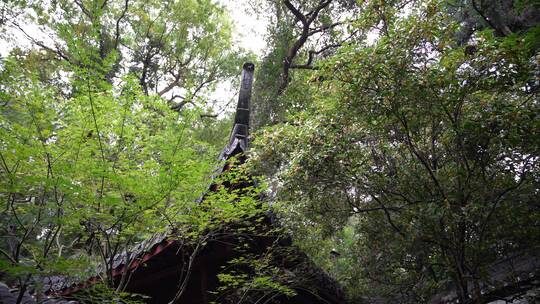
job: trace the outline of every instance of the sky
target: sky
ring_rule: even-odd
[[[253,1],[245,0],[218,0],[219,3],[225,6],[229,13],[235,28],[233,33],[233,37],[241,47],[251,51],[259,56],[263,55],[266,45],[264,37],[266,32],[267,20],[263,17],[256,17],[253,10],[251,7]]]
[[[266,50],[266,44],[265,39],[266,29],[268,22],[265,18],[256,16],[251,6],[254,1],[244,0],[218,0],[227,10],[231,18],[234,27],[233,34],[234,43],[238,46],[254,53],[259,57],[263,56]],[[209,99],[217,102],[211,104],[212,111],[222,117],[226,114],[235,110],[238,88],[232,87],[230,82],[218,84],[215,91],[209,95]],[[238,76],[240,78],[240,66]]]

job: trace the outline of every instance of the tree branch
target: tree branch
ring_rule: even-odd
[[[328,6],[332,1],[333,0],[328,0],[324,1],[320,1],[319,5],[311,12],[309,14],[311,15],[309,19],[308,18],[308,23],[311,24],[317,17],[321,10],[322,10]]]
[[[289,75],[291,65],[298,69],[313,69],[311,63],[303,65],[294,65],[293,62],[299,51],[307,41],[308,38],[316,33],[324,31],[324,29],[338,26],[333,24],[310,31],[310,26],[316,19],[321,11],[329,5],[333,0],[328,0],[320,1],[318,5],[310,12],[305,15],[298,10],[289,0],[284,0],[284,4],[295,17],[302,22],[302,27],[300,36],[288,50],[283,62],[282,77],[281,83],[278,89],[278,94],[282,94],[290,82]],[[313,59],[313,54],[311,54],[311,62]]]
[[[80,8],[84,15],[85,15],[91,20],[93,20],[93,16],[91,12],[86,8],[80,0],[74,0],[74,3]]]
[[[285,0],[284,3],[285,5],[297,19],[298,20],[304,25],[306,25],[308,22],[305,16],[288,0]]]
[[[343,22],[336,22],[336,23],[325,25],[318,28],[312,29],[310,30],[309,35],[310,36],[320,32],[327,31],[325,30],[331,29],[337,26],[343,25]]]
[[[62,52],[58,46],[56,46],[56,50],[44,44],[43,42],[39,41],[28,34],[18,23],[11,21],[12,24],[28,38],[31,42],[44,49],[50,52],[55,54],[62,59],[66,60],[68,62],[74,64],[71,60],[67,55]]]
[[[117,20],[116,21],[115,40],[115,49],[118,48],[119,41],[120,37],[120,23],[121,21],[125,16],[127,12],[129,3],[129,0],[125,0],[124,7],[124,8],[121,14]]]

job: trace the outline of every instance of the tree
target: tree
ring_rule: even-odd
[[[9,58],[4,64],[2,84],[4,94],[2,117],[2,198],[4,205],[2,219],[3,235],[9,236],[8,241],[2,244],[3,270],[9,274],[6,279],[17,278],[22,289],[40,276],[68,271],[65,258],[79,256],[101,266],[109,274],[114,256],[129,249],[134,243],[164,228],[163,220],[173,217],[172,213],[193,204],[205,183],[204,179],[211,167],[210,159],[217,150],[205,148],[206,143],[194,140],[190,126],[199,113],[195,110],[186,113],[180,118],[176,112],[170,111],[166,100],[153,96],[144,96],[135,78],[126,79],[120,87],[122,94],[115,96],[111,89],[102,90],[91,84],[88,89],[69,99],[61,99],[53,89],[38,81],[33,74],[23,75],[16,58]],[[75,266],[82,270],[79,262]]]
[[[283,95],[293,78],[292,71],[297,70],[296,77],[303,77],[310,74],[310,71],[318,69],[316,60],[328,56],[334,52],[336,48],[358,35],[358,31],[351,31],[348,26],[351,15],[359,11],[360,7],[353,1],[272,1],[263,1],[270,23],[268,30],[268,39],[269,51],[262,60],[261,67],[258,71],[258,80],[255,85],[254,106],[254,119],[255,128],[269,124],[273,124],[284,120],[288,108],[292,106]]]
[[[490,1],[476,0],[474,1],[451,1],[446,4],[446,9],[462,23],[462,29],[457,36],[461,44],[468,43],[474,32],[489,28],[493,29],[497,36],[508,36],[514,33],[527,30],[534,26],[539,21],[538,17],[539,9],[538,4],[533,1],[522,1],[504,0]]]
[[[202,94],[218,80],[228,77],[239,52],[230,50],[230,27],[222,9],[209,1],[184,1],[165,4],[127,1],[59,1],[50,3],[18,1],[3,25],[6,33],[21,32],[33,43],[34,49],[16,45],[0,65],[0,138],[0,199],[2,203],[0,257],[2,280],[19,287],[19,302],[30,287],[39,296],[42,278],[50,275],[100,273],[104,274],[104,283],[120,296],[127,280],[113,282],[114,257],[151,235],[180,223],[195,222],[194,215],[186,211],[196,209],[196,200],[202,192],[224,138],[217,138],[221,121],[204,124],[200,119],[206,100]],[[23,22],[36,22],[52,38],[48,40],[27,30]]]
[[[455,38],[460,26],[439,1],[416,1],[408,4],[411,13],[403,15],[394,10],[400,2],[377,8],[385,12],[381,35],[373,45],[360,40],[339,48],[337,54],[320,63],[321,70],[311,77],[300,80],[303,94],[287,95],[312,106],[304,110],[290,112],[289,122],[261,131],[256,149],[256,167],[270,176],[270,184],[275,186],[276,199],[283,209],[284,222],[298,238],[300,243],[323,263],[334,265],[329,251],[322,251],[317,242],[325,240],[327,248],[340,248],[345,263],[356,266],[362,278],[346,276],[350,269],[338,274],[355,293],[366,296],[382,296],[396,302],[428,302],[431,296],[450,282],[455,285],[460,301],[483,302],[479,286],[487,275],[486,269],[495,261],[512,253],[538,250],[540,232],[538,228],[539,151],[538,132],[538,83],[534,80],[538,72],[536,59],[539,44],[538,25],[528,31],[499,38],[490,30],[475,32],[471,39],[475,45],[460,46]],[[368,11],[356,21],[357,26],[364,26],[377,11]]]
[[[54,1],[48,4],[41,1],[20,3],[22,13],[16,18],[6,19],[6,25],[13,33],[20,32],[39,48],[51,54],[64,65],[58,68],[69,75],[82,70],[99,71],[110,84],[129,74],[136,75],[145,94],[156,94],[167,99],[173,109],[180,110],[184,105],[197,102],[197,97],[209,89],[218,81],[227,79],[234,74],[242,56],[239,50],[231,50],[231,27],[223,8],[208,0],[202,1],[174,1],[164,3],[160,1],[108,0],[82,0],[80,1]],[[75,85],[70,92],[75,94],[78,89]],[[40,29],[36,34],[35,26]]]

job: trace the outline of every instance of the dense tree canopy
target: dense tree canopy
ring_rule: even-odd
[[[100,0],[76,1],[18,1],[5,3],[3,8],[4,16],[3,28],[6,35],[17,33],[19,37],[25,37],[42,51],[43,60],[59,60],[62,64],[54,65],[54,71],[71,75],[86,71],[90,71],[104,75],[107,82],[114,83],[126,75],[130,75],[137,78],[144,94],[152,93],[163,97],[169,101],[171,107],[178,110],[188,103],[195,102],[196,97],[220,80],[224,80],[236,73],[239,62],[240,50],[231,49],[231,25],[222,7],[210,1],[119,1]],[[65,84],[65,94],[72,94],[80,90],[73,81]],[[66,80],[58,77],[51,77],[52,81]]]
[[[376,41],[353,38],[339,46],[332,55],[317,63],[319,70],[314,72],[297,71],[284,94],[273,97],[287,105],[281,123],[259,131],[255,151],[256,166],[274,186],[275,203],[282,209],[283,223],[290,228],[300,244],[315,256],[349,288],[352,296],[383,297],[396,302],[426,302],[438,291],[453,283],[462,302],[472,297],[481,302],[480,290],[467,288],[485,279],[488,267],[497,260],[517,252],[537,251],[540,239],[538,194],[539,184],[539,136],[538,72],[539,28],[521,19],[526,28],[512,25],[491,27],[485,22],[494,20],[489,14],[510,12],[486,9],[486,17],[481,9],[488,2],[476,4],[477,14],[460,23],[460,17],[474,12],[466,3],[439,1],[396,1],[384,4],[373,1],[364,4],[362,13],[349,19],[351,30],[360,33],[377,31]],[[520,13],[534,10],[534,4],[523,3]],[[502,1],[503,8],[512,5]],[[341,253],[337,259],[332,251]],[[328,248],[321,252],[321,244]]]

